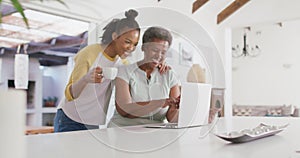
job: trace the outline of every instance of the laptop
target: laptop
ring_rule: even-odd
[[[171,123],[153,124],[145,126],[147,128],[159,128],[174,129],[185,128],[198,127],[206,125],[208,125],[209,110],[210,106],[211,94],[211,85],[209,84],[185,82],[187,83],[182,83],[181,88],[181,98],[180,102],[179,109],[178,123]]]

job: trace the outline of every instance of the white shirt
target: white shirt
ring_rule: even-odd
[[[100,125],[105,124],[107,111],[112,92],[113,84],[111,80],[105,79],[100,83],[88,83],[82,91],[78,98],[77,98],[72,101],[68,101],[65,99],[63,99],[58,108],[62,108],[66,115],[75,121],[81,123],[91,125]],[[98,66],[103,67],[117,67],[123,64],[119,58],[114,61],[112,61],[106,58],[103,53],[99,53],[99,54],[93,65],[90,69],[94,68]]]
[[[177,84],[179,83],[174,71],[170,70],[165,73],[161,74],[159,73],[158,69],[155,69],[151,74],[151,78],[147,80],[147,75],[145,71],[141,70],[136,63],[127,66],[121,67],[120,66],[117,77],[122,79],[129,84],[130,88],[130,92],[133,102],[140,102],[154,100],[169,98],[169,93],[171,88]]]
[[[128,84],[130,88],[130,92],[133,102],[142,102],[154,100],[163,99],[169,98],[170,89],[175,85],[179,84],[179,80],[178,80],[174,71],[170,70],[165,73],[160,74],[157,68],[151,74],[151,78],[147,80],[147,75],[145,71],[141,70],[136,63],[127,66],[119,67],[118,73],[117,77],[124,80]],[[124,126],[129,125],[149,123],[143,119],[152,119],[161,121],[161,120],[165,119],[166,111],[167,113],[167,108],[160,108],[155,111],[151,113],[140,118],[134,119],[130,119],[120,116],[116,111],[112,119],[113,123],[119,126]]]

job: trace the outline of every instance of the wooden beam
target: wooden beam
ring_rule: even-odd
[[[196,0],[193,4],[192,13],[194,13],[196,11],[207,2],[210,0]]]
[[[221,23],[224,20],[239,9],[240,8],[248,2],[251,0],[236,0],[233,2],[227,7],[218,14],[217,19],[217,24]]]
[[[44,66],[53,66],[62,65],[66,65],[68,61],[68,57],[65,57],[53,55],[48,55],[44,53],[38,52],[40,53],[34,53],[29,55],[29,57],[38,58],[41,65]]]

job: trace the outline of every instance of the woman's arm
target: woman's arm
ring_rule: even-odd
[[[67,85],[65,89],[65,96],[68,101],[70,101],[79,97],[81,93],[84,88],[90,81],[95,81],[96,80],[91,77],[92,73],[91,67],[97,58],[99,54],[102,50],[101,46],[98,44],[93,44],[85,47],[78,52],[74,59],[75,65]]]
[[[98,67],[91,69],[89,72],[82,77],[76,82],[74,83],[70,86],[69,87],[70,92],[73,98],[73,99],[78,98],[85,86],[89,83],[101,83],[103,77],[102,73],[102,69],[99,67]]]
[[[177,106],[177,104],[180,102],[176,99],[179,98],[180,94],[180,91],[178,83],[177,85],[173,86],[170,90],[170,96],[169,94],[170,99],[174,99],[173,104],[171,104],[170,103],[169,108],[166,115],[168,122],[178,122],[178,116],[179,112]]]
[[[149,101],[147,102],[134,102],[131,97],[130,92],[129,84],[122,79],[120,78],[116,78],[116,109],[119,114],[124,117],[133,118],[135,118],[143,116],[161,107],[165,107],[166,101],[166,99]]]

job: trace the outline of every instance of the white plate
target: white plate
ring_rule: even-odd
[[[227,141],[234,143],[242,143],[251,141],[274,135],[284,130],[288,125],[288,124],[281,126],[272,126],[261,123],[261,124],[256,127],[252,129],[245,129],[239,132],[235,132],[235,131],[229,133],[215,134],[218,137]]]

